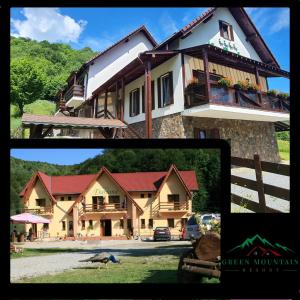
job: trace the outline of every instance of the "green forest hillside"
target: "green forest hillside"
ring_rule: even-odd
[[[50,175],[65,175],[90,174],[98,172],[103,165],[111,172],[161,171],[165,171],[169,168],[171,164],[175,164],[179,170],[195,170],[197,175],[198,182],[201,188],[194,198],[193,207],[193,211],[201,211],[205,210],[220,211],[221,196],[220,185],[220,154],[219,150],[205,149],[206,150],[190,149],[110,149],[104,151],[103,155],[98,155],[79,164],[68,166],[63,166],[45,163],[26,161],[14,158],[11,158],[11,185],[10,189],[11,195],[11,214],[20,213],[23,206],[18,195],[32,175],[38,170]]]
[[[11,125],[12,135],[16,134],[15,132],[20,125],[20,118],[24,112],[47,114],[53,114],[55,109],[55,97],[58,92],[66,83],[66,81],[71,72],[80,68],[84,62],[88,60],[96,54],[88,47],[78,50],[73,49],[68,45],[61,43],[50,43],[46,41],[39,42],[24,38],[11,37],[11,65],[10,67],[11,93]],[[41,104],[40,100],[46,101]]]

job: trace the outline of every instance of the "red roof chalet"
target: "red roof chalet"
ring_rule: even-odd
[[[176,173],[189,191],[196,191],[199,189],[196,177],[195,171],[178,171],[174,165],[172,165],[169,171],[163,172],[146,172],[124,173],[110,173],[114,180],[127,192],[142,191],[147,191],[158,192],[162,184],[165,180],[165,178],[172,170],[176,169]],[[78,195],[84,192],[95,178],[97,174],[63,176],[49,176],[41,172],[37,172],[25,186],[19,196],[26,197],[33,187],[37,179],[39,178],[53,200],[55,195],[70,194]]]

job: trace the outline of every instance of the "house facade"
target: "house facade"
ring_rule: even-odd
[[[130,58],[122,60],[113,67],[116,60],[108,59],[106,67],[95,61],[96,67],[89,65],[89,72],[81,85],[84,92],[81,102],[77,102],[73,83],[61,93],[62,102],[58,114],[66,112],[73,116],[119,119],[126,125],[128,129],[100,130],[85,130],[73,132],[74,136],[98,138],[135,138],[219,138],[227,140],[231,146],[233,156],[253,158],[253,154],[258,153],[262,160],[278,162],[279,158],[275,133],[276,125],[289,123],[290,100],[287,95],[276,95],[268,90],[268,77],[280,77],[289,78],[289,73],[281,69],[275,58],[243,8],[211,8],[158,46],[145,27],[128,36],[133,40],[128,44],[124,38],[105,52],[102,56],[114,57],[113,51],[124,53],[118,47],[125,47]]]
[[[153,236],[153,229],[160,226],[169,226],[172,235],[179,236],[187,219],[192,213],[192,202],[193,194],[199,190],[195,171],[179,171],[173,164],[168,171],[160,172],[111,173],[104,166],[97,174],[66,176],[49,176],[41,172],[37,172],[26,185],[20,195],[23,199],[26,212],[34,213],[49,219],[50,224],[35,224],[34,231],[37,237],[43,236],[46,231],[48,237],[94,238],[108,237],[125,238],[130,235],[137,236]],[[32,225],[26,225],[27,232]]]

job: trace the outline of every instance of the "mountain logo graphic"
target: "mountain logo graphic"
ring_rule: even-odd
[[[229,250],[228,253],[237,253],[242,254],[247,257],[280,257],[283,255],[295,253],[295,252],[287,247],[277,243],[272,244],[266,239],[261,237],[261,236],[257,234],[252,237],[253,238],[248,238],[243,242],[235,247]]]

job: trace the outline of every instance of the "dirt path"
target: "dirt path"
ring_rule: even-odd
[[[80,267],[90,264],[91,263],[79,262],[79,260],[86,259],[99,252],[109,252],[119,257],[126,256],[142,256],[171,254],[175,255],[179,255],[184,251],[191,246],[190,242],[149,242],[127,241],[95,241],[84,244],[78,241],[72,242],[54,242],[26,243],[26,248],[70,248],[79,249],[79,244],[84,248],[77,251],[78,252],[39,256],[11,259],[11,283],[25,277],[32,277],[47,274],[52,274],[69,269]]]

